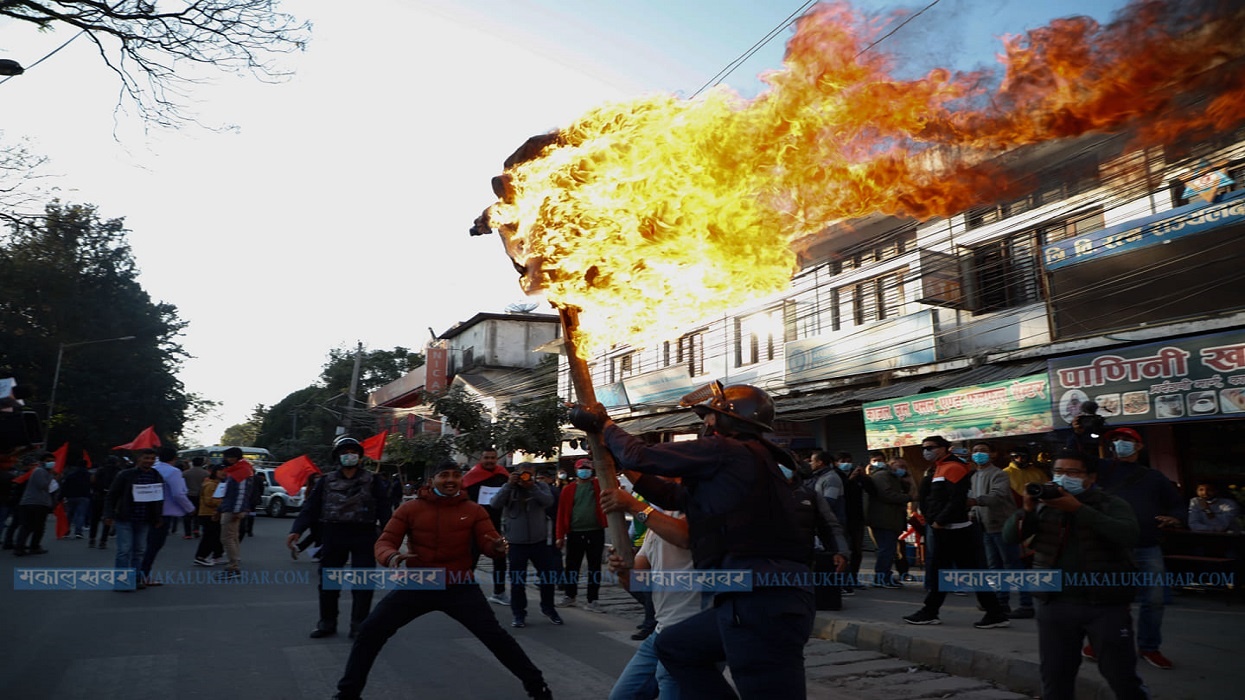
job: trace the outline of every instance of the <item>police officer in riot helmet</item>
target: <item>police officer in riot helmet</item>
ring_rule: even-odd
[[[323,586],[323,569],[346,566],[348,559],[351,567],[371,569],[375,566],[373,547],[379,531],[390,518],[390,506],[385,483],[376,473],[363,468],[364,452],[362,445],[354,438],[343,436],[335,441],[330,458],[336,468],[317,481],[307,498],[287,537],[287,546],[294,547],[301,533],[319,521],[322,545],[320,560],[321,575],[318,579],[320,613],[318,622],[310,637],[319,638],[335,635],[337,630],[339,590],[325,590]],[[370,613],[373,590],[353,589],[352,594],[350,637],[355,638],[358,626]]]
[[[677,681],[686,698],[737,698],[717,667],[725,660],[742,698],[805,698],[803,648],[810,634],[815,613],[805,542],[794,520],[794,495],[779,467],[797,468],[795,456],[762,437],[773,430],[774,402],[765,391],[750,385],[723,386],[715,381],[709,399],[699,402],[698,391],[683,399],[705,422],[699,440],[647,444],[613,423],[601,404],[575,406],[570,421],[581,430],[601,433],[606,446],[641,495],[659,508],[686,511],[694,564],[697,569],[749,570],[755,585],[750,592],[716,592],[711,606],[694,616],[663,631],[656,644],[658,658]],[[679,483],[655,477],[680,477]]]

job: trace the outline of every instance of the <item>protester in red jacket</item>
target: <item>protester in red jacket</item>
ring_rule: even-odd
[[[429,484],[420,490],[416,498],[402,505],[393,514],[374,548],[377,564],[395,569],[407,565],[413,568],[445,569],[445,587],[437,589],[398,589],[388,594],[361,624],[342,678],[338,683],[338,698],[353,700],[360,697],[372,665],[387,640],[408,623],[428,612],[441,611],[461,623],[478,638],[508,670],[521,680],[529,697],[547,700],[553,698],[539,670],[511,636],[500,626],[479,586],[474,581],[471,544],[492,555],[505,556],[507,543],[497,532],[483,507],[469,500],[463,489],[463,472],[455,462],[445,462],[433,468]],[[401,551],[403,539],[407,540],[407,551]]]
[[[600,504],[600,487],[590,460],[581,458],[576,465],[576,480],[564,487],[559,497],[555,544],[560,549],[565,548],[566,553],[564,594],[556,604],[563,607],[576,605],[579,571],[582,562],[586,558],[589,575],[587,586],[587,602],[582,609],[599,613],[605,612],[597,602],[599,594],[606,519]]]

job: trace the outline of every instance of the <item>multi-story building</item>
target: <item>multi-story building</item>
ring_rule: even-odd
[[[694,430],[695,415],[676,409],[679,397],[714,380],[760,385],[777,397],[776,439],[798,449],[848,450],[863,458],[865,449],[910,450],[925,434],[942,433],[959,440],[987,436],[1005,444],[1033,443],[1042,450],[1063,440],[1056,432],[1091,399],[1110,423],[1138,426],[1147,439],[1150,462],[1191,491],[1195,479],[1245,476],[1245,291],[1241,268],[1245,253],[1245,130],[1212,141],[1136,149],[1122,136],[1095,136],[1008,153],[998,167],[1027,194],[924,223],[881,216],[834,225],[806,245],[788,291],[709,319],[652,348],[615,347],[589,361],[598,399],[630,430],[666,440]],[[560,395],[572,397],[565,370],[560,377]],[[1208,182],[1218,186],[1199,197],[1193,191]]]

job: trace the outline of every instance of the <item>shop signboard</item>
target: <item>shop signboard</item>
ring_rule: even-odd
[[[1044,373],[1013,379],[869,403],[863,406],[867,446],[870,450],[918,445],[925,436],[939,435],[951,441],[994,438],[1047,432],[1053,429],[1050,405],[1049,379]]]
[[[1049,362],[1053,408],[1058,426],[1065,427],[1080,413],[1085,402],[1094,400],[1099,406],[1099,415],[1125,424],[1196,420],[1228,416],[1245,417],[1245,329],[1188,338],[1174,339],[1056,359]]]

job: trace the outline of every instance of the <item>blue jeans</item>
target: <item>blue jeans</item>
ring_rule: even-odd
[[[1019,544],[1009,544],[1003,541],[1001,532],[997,533],[984,532],[983,537],[987,568],[997,570],[1019,570],[1023,568]],[[1030,592],[1021,590],[1019,594],[1019,605],[1023,608],[1033,608],[1033,600]],[[1010,591],[1003,590],[998,593],[999,602],[1005,606],[1010,606]]]
[[[90,499],[87,497],[77,497],[65,499],[65,506],[66,514],[71,525],[71,535],[82,535],[86,528],[90,507]]]
[[[115,568],[133,570],[137,576],[146,552],[148,538],[152,525],[147,521],[129,521],[115,520],[113,525],[116,542]]]
[[[872,528],[872,535],[877,545],[877,549],[874,569],[875,573],[875,583],[880,584],[891,580],[891,570],[895,559],[898,543],[898,531],[879,528]]]
[[[1137,619],[1137,648],[1142,652],[1159,650],[1162,642],[1161,628],[1164,611],[1164,586],[1151,586],[1139,589],[1140,607]],[[1161,547],[1157,546],[1139,547],[1134,550],[1134,555],[1139,572],[1146,574],[1154,574],[1157,579],[1165,571]]]
[[[678,685],[658,659],[655,646],[658,634],[653,634],[644,640],[617,680],[609,696],[609,700],[650,700],[659,697],[663,700],[676,700],[680,697]]]

